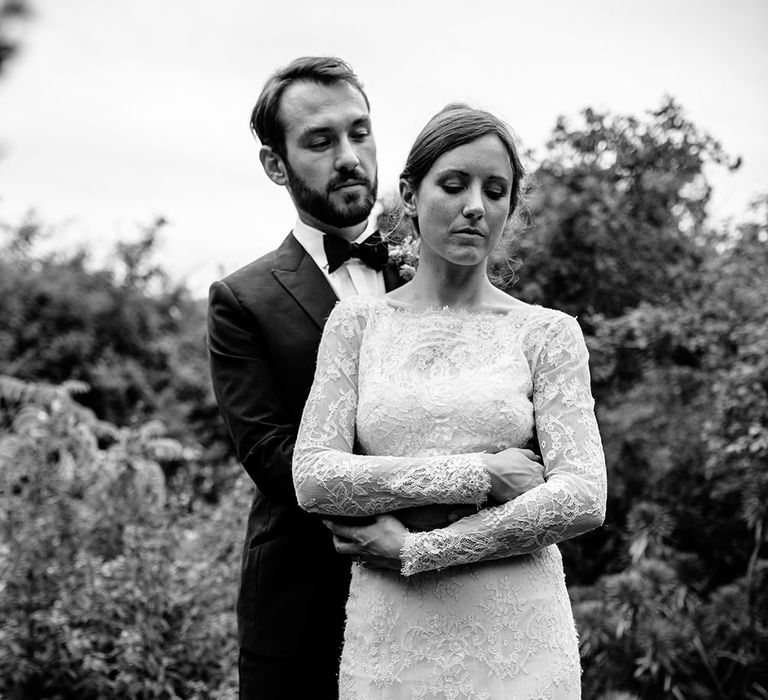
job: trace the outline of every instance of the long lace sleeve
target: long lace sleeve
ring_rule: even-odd
[[[448,527],[428,532],[407,534],[401,553],[403,574],[408,575],[429,570],[522,554],[568,539],[597,527],[603,523],[606,497],[606,477],[603,450],[594,413],[588,366],[588,353],[579,327],[573,318],[558,314],[555,320],[539,332],[531,358],[535,420],[545,468],[546,483],[503,505],[483,510]]]
[[[293,477],[299,505],[310,512],[351,516],[372,515],[412,506],[431,504],[481,504],[490,490],[490,478],[484,467],[479,453],[420,458],[353,455],[358,394],[357,378],[360,347],[371,310],[363,298],[342,301],[329,316],[319,348],[315,378],[304,411],[294,451]]]

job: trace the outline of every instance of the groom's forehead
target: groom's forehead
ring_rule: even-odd
[[[279,113],[286,135],[298,136],[307,131],[322,130],[347,129],[359,122],[370,120],[369,112],[365,99],[359,90],[345,81],[340,81],[330,84],[324,84],[301,81],[293,84],[286,88],[281,98]]]

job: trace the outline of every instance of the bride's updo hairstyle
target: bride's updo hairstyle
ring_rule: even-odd
[[[487,111],[473,108],[461,103],[451,103],[445,107],[428,122],[416,139],[410,150],[405,166],[400,176],[415,192],[438,158],[452,150],[489,134],[494,134],[501,140],[508,152],[513,175],[510,193],[510,203],[508,218],[512,216],[518,206],[524,169],[519,156],[515,140],[509,127],[501,120]],[[418,231],[418,223],[414,220],[414,224]]]
[[[445,153],[489,134],[497,135],[508,152],[513,176],[510,191],[510,201],[505,232],[501,241],[512,233],[513,217],[521,202],[522,181],[525,173],[518,152],[516,140],[508,126],[501,120],[487,111],[472,108],[462,103],[451,103],[445,107],[428,122],[416,139],[410,151],[400,178],[406,182],[412,190],[416,191],[436,161]],[[417,264],[418,239],[420,232],[417,216],[407,217],[401,204],[383,221],[381,227],[390,242],[390,255],[402,249],[411,269]],[[520,259],[508,253],[510,247],[502,242],[490,256],[488,262],[488,275],[492,283],[502,289],[509,289],[517,279],[516,271],[521,265]],[[528,219],[524,210],[522,219],[524,227]],[[414,242],[409,246],[409,238]]]

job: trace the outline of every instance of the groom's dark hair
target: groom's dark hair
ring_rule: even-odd
[[[286,88],[293,83],[303,81],[327,85],[339,82],[346,82],[359,91],[365,100],[366,106],[370,110],[369,100],[358,77],[347,63],[339,58],[330,56],[314,57],[299,57],[289,64],[273,73],[267,81],[252,111],[250,122],[251,131],[263,145],[271,147],[281,158],[286,158],[285,145],[285,126],[280,120],[279,109],[282,95]]]

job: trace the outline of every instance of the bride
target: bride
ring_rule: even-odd
[[[317,369],[294,451],[294,482],[301,507],[326,516],[376,516],[371,523],[328,522],[338,550],[354,558],[340,675],[341,698],[580,698],[580,669],[577,639],[557,543],[599,526],[603,522],[606,492],[604,457],[593,409],[586,347],[577,322],[563,313],[518,301],[492,286],[486,265],[518,203],[522,167],[509,129],[491,113],[452,104],[432,118],[413,144],[400,180],[401,201],[421,240],[419,265],[412,281],[383,297],[360,297],[340,302],[328,319],[319,351]],[[428,531],[409,531],[392,513],[396,510],[431,504],[474,504],[475,511],[451,524]],[[544,465],[544,482],[521,494],[514,488],[513,459],[536,429]]]

